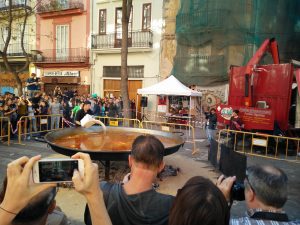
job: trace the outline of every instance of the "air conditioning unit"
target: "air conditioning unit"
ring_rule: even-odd
[[[40,54],[37,55],[37,60],[38,62],[42,62],[43,60],[43,56]]]
[[[256,108],[266,109],[269,108],[269,107],[266,102],[267,101],[257,101],[256,104]]]

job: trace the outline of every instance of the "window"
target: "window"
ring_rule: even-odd
[[[5,44],[4,43],[6,42],[6,37],[7,39],[9,27],[1,27],[1,43]]]
[[[56,57],[64,59],[64,58],[68,57],[69,43],[69,25],[57,25],[56,28]]]
[[[104,66],[103,69],[103,77],[121,77],[121,67],[119,66]],[[128,66],[128,77],[131,78],[143,78],[144,76],[144,66]]]
[[[14,35],[16,36],[15,38],[15,42],[21,43],[21,36],[24,24],[23,23],[19,23],[21,24],[18,24],[18,29]],[[27,44],[29,43],[29,34],[28,29],[29,31],[29,24],[27,24],[25,25],[24,36],[24,43]]]
[[[116,8],[115,23],[115,27],[116,39],[122,39],[122,8]]]
[[[143,11],[142,26],[142,30],[150,30],[151,28],[151,3],[146,3],[148,4],[143,4]]]
[[[115,47],[119,47],[121,46],[122,34],[122,8],[116,8],[115,21]],[[131,43],[132,27],[132,9],[131,7],[131,11],[128,24],[128,42]]]
[[[99,34],[106,34],[106,9],[100,9],[99,12]]]

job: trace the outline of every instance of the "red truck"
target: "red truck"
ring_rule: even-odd
[[[291,100],[292,86],[294,79],[294,69],[293,64],[290,63],[280,64],[277,43],[274,39],[266,39],[251,59],[246,66],[231,66],[229,76],[229,91],[228,104],[217,106],[218,123],[223,124],[228,124],[233,110],[238,109],[244,125],[244,129],[250,131],[265,131],[270,133],[278,128],[284,132],[289,128],[289,116],[291,105]],[[266,52],[271,52],[274,64],[264,65],[257,65]],[[300,75],[300,69],[295,73]],[[298,83],[298,91],[299,89],[299,81]]]

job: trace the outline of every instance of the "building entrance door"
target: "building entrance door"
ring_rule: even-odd
[[[105,79],[104,82],[103,86],[104,88],[104,97],[111,97],[111,96],[115,97],[119,97],[121,92],[120,93],[121,80],[117,80]],[[138,102],[137,101],[137,89],[143,88],[142,87],[142,80],[129,80],[128,83],[129,99],[130,101],[134,99],[137,106],[138,112],[142,111],[141,110],[140,102]],[[139,97],[139,101],[140,101],[141,97],[140,95]]]
[[[121,81],[119,80],[114,80],[106,79],[105,78],[103,88],[104,86],[104,96],[107,97],[113,96],[115,97],[119,97],[120,95],[120,91]],[[129,98],[130,100],[134,99],[136,100],[137,89],[143,88],[142,87],[142,81],[140,80],[129,80],[128,82]]]

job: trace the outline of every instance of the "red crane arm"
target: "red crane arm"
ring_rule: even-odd
[[[252,91],[250,79],[252,74],[253,67],[257,64],[259,63],[259,62],[268,50],[271,54],[275,65],[280,63],[278,47],[277,43],[274,37],[270,39],[266,39],[259,48],[253,56],[249,61],[246,66],[245,75],[245,106],[252,106]]]

